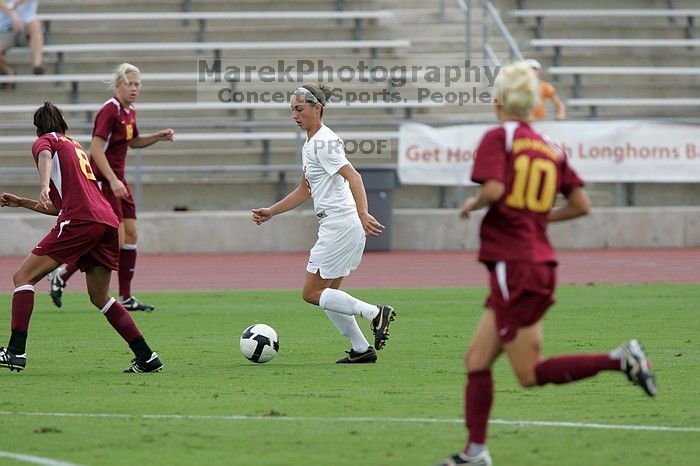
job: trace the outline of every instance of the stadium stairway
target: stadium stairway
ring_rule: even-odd
[[[361,39],[410,39],[410,49],[380,50],[376,61],[386,67],[430,63],[438,57],[441,64],[464,59],[464,28],[463,17],[456,3],[448,3],[446,19],[439,18],[437,2],[385,0],[359,0],[345,5],[353,10],[391,10],[396,14],[393,20],[365,22]],[[278,173],[196,173],[144,174],[141,207],[146,210],[169,210],[177,206],[199,209],[245,208],[273,201],[279,193],[290,189],[299,180],[296,173],[281,184]],[[185,82],[148,83],[147,73],[195,72],[198,53],[178,52],[104,52],[66,56],[65,73],[106,73],[124,60],[140,66],[144,74],[144,86],[138,103],[179,101],[192,102],[199,98],[197,85]],[[252,124],[245,112],[211,111],[141,112],[138,124],[143,132],[173,125],[179,132],[293,131],[287,109],[256,111]],[[58,22],[51,25],[51,44],[103,42],[172,42],[197,40],[197,23],[184,24],[166,20],[149,22],[147,29],[139,22],[74,23]],[[312,26],[296,21],[211,21],[207,25],[207,41],[277,41],[286,40],[331,41],[352,39],[352,21],[314,22]],[[182,142],[159,144],[143,151],[143,166],[249,165],[261,163],[262,150],[260,141],[238,142]],[[326,123],[338,131],[395,131],[404,113],[382,109],[336,109],[327,109]],[[367,59],[367,51],[342,50],[329,52],[306,50],[301,53],[258,51],[224,54],[224,59],[234,59],[258,65],[272,58],[321,60],[337,68],[342,65],[356,66],[359,60]],[[64,105],[70,101],[69,84],[54,85],[21,83],[15,91],[2,93],[2,104],[38,104],[45,99]],[[414,109],[413,119],[435,124],[492,119],[491,106]],[[41,4],[41,13],[89,13],[121,11],[121,4],[116,0],[102,0],[88,4],[75,0],[44,0]],[[405,187],[396,191],[395,206],[436,207],[452,197],[433,188]],[[0,113],[0,135],[31,135],[31,114]],[[293,141],[269,141],[269,160],[274,164],[294,164],[297,159],[297,143]],[[25,143],[3,145],[3,166],[32,168]],[[80,83],[79,102],[103,102],[109,95],[104,82]],[[236,11],[287,11],[289,7],[283,2],[243,0],[236,3]],[[22,195],[34,195],[35,175],[5,176],[4,185]],[[337,2],[302,0],[294,4],[294,11],[333,11]],[[139,11],[180,11],[181,0],[160,0],[141,4]],[[231,11],[231,3],[217,0],[192,1],[191,11]],[[68,113],[74,134],[90,133],[90,121],[83,113]],[[19,73],[29,73],[28,55],[15,50],[10,56]],[[353,82],[343,84],[343,92],[378,91],[383,87]],[[255,93],[270,89],[269,83],[239,83],[238,90]],[[396,162],[395,146],[390,159],[367,157],[355,162],[363,165]],[[475,29],[473,36],[475,47],[479,47],[480,33]],[[55,58],[47,55],[47,65],[50,70]],[[274,84],[284,90],[296,84]],[[416,86],[410,81],[403,90]]]
[[[498,2],[511,31],[518,40],[526,57],[538,59],[545,66],[545,78],[556,86],[558,93],[565,101],[573,97],[592,98],[654,99],[697,98],[700,75],[652,75],[643,73],[619,75],[587,75],[582,78],[581,95],[575,96],[575,83],[573,74],[549,75],[546,70],[553,65],[554,47],[532,47],[529,42],[536,37],[536,24],[534,18],[517,19],[512,16],[518,2],[502,0]],[[686,18],[650,17],[599,17],[572,16],[545,18],[542,22],[542,36],[547,39],[565,38],[570,39],[686,39]],[[672,67],[700,67],[700,47],[670,47],[562,47],[561,66],[610,67],[624,67],[628,66],[653,68]],[[669,8],[668,0],[616,0],[610,1],[592,0],[584,4],[571,0],[522,0],[526,10],[574,10],[587,9],[663,10]],[[697,106],[620,106],[600,106],[596,112],[597,116],[605,118],[700,117],[700,111]],[[570,118],[587,118],[591,115],[589,107],[569,106],[567,113]],[[673,2],[676,10],[691,9],[698,10],[699,2],[691,0],[678,0]],[[695,26],[690,29],[696,38],[699,34],[696,17]]]

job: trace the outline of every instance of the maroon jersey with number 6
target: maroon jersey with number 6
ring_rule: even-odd
[[[480,237],[481,243],[479,260],[486,263],[509,262],[556,263],[556,256],[547,236],[548,216],[558,192],[568,196],[572,189],[585,184],[569,165],[564,151],[546,138],[537,133],[525,122],[509,121],[485,134],[477,149],[472,175],[472,181],[482,184],[489,180],[500,181],[506,188],[501,199],[490,207],[481,224]]]
[[[50,152],[53,160],[49,195],[52,202],[59,211],[57,224],[67,220],[79,220],[105,224],[117,228],[119,223],[116,216],[100,190],[89,162],[88,155],[78,142],[59,133],[52,132],[39,137],[32,146],[32,153],[35,161],[38,165],[38,156],[41,151],[46,150]]]

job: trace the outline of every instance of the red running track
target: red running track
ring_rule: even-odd
[[[133,287],[134,291],[249,289],[300,289],[303,280],[307,257],[307,253],[262,253],[248,254],[219,253],[213,254],[159,255],[139,255]],[[700,248],[685,249],[615,249],[559,251],[559,282],[568,284],[700,283]],[[486,275],[482,265],[476,263],[476,253],[461,251],[442,251],[438,252],[381,252],[366,253],[360,267],[345,280],[346,287],[440,287],[486,286]],[[0,292],[11,292],[13,288],[11,276],[21,263],[22,257],[0,257]],[[75,274],[68,291],[85,290],[83,274]],[[36,288],[40,291],[48,291],[47,281],[43,280]],[[116,274],[113,274],[113,290],[116,289]]]

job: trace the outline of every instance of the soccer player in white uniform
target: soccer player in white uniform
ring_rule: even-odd
[[[346,158],[343,141],[329,128],[323,124],[322,118],[325,105],[332,92],[327,86],[306,84],[294,91],[290,103],[293,119],[298,126],[307,132],[307,139],[302,149],[303,169],[299,186],[283,199],[269,207],[252,209],[253,221],[259,225],[277,215],[296,208],[312,196],[314,204],[314,210],[319,220],[318,239],[310,252],[303,289],[303,299],[307,302],[321,307],[342,335],[348,338],[352,346],[347,356],[340,359],[336,363],[374,363],[377,359],[376,350],[382,349],[388,338],[389,323],[394,320],[395,312],[391,306],[373,305],[359,300],[339,289],[344,278],[360,264],[365,244],[365,235],[379,236],[384,228],[369,212],[366,194],[361,176]],[[374,337],[374,347],[369,344],[355,320],[356,314],[370,321]]]

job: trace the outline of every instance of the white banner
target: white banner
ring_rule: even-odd
[[[532,124],[538,132],[548,135],[568,152],[571,164],[583,179],[590,182],[700,182],[700,126],[648,121],[626,121],[538,122]],[[470,178],[474,153],[485,131],[494,128],[496,124],[483,124],[452,126],[438,129],[419,123],[406,123],[401,126],[399,135],[398,176],[402,184],[431,185],[471,185]]]

